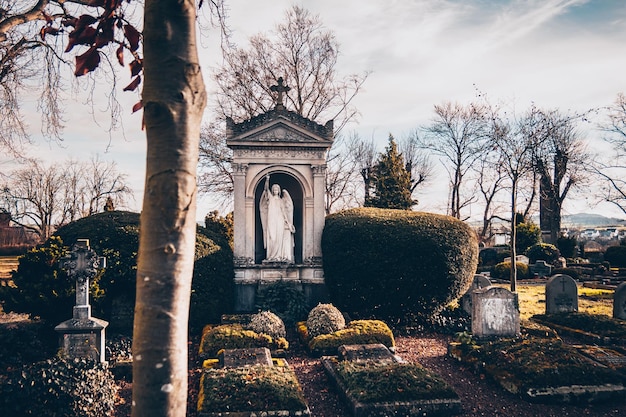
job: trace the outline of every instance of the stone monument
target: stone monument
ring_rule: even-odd
[[[626,320],[626,282],[622,282],[615,290],[613,304],[613,318],[621,319],[622,320]]]
[[[578,311],[578,288],[574,279],[568,275],[558,274],[552,277],[546,284],[545,290],[546,302],[546,314],[565,313]]]
[[[270,89],[277,94],[275,109],[238,123],[227,117],[227,144],[233,151],[232,163],[234,182],[234,245],[236,298],[235,309],[240,312],[254,311],[256,292],[260,286],[281,280],[293,283],[302,288],[309,302],[313,305],[325,299],[325,291],[321,257],[321,238],[325,220],[324,198],[325,194],[326,155],[333,142],[333,120],[321,125],[286,109],[283,103],[284,96],[289,90],[281,77]]]
[[[461,298],[461,305],[464,311],[471,315],[472,313],[472,293],[476,290],[482,289],[491,286],[491,282],[487,276],[480,274],[475,274],[472,283],[470,287],[466,292]]]
[[[520,335],[520,314],[517,294],[500,287],[487,287],[472,291],[472,334],[477,337],[481,338],[504,337],[514,337]]]
[[[67,270],[68,275],[76,280],[76,304],[73,308],[73,318],[54,327],[60,336],[60,346],[65,355],[71,358],[89,358],[105,363],[105,329],[109,323],[91,316],[91,307],[89,303],[89,292],[90,280],[94,278],[98,269],[106,268],[106,258],[100,257],[90,248],[88,239],[78,239],[69,255],[61,260],[61,267]]]

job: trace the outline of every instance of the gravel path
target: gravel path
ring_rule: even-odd
[[[622,403],[599,404],[587,406],[532,404],[504,391],[488,378],[478,375],[455,360],[447,356],[447,345],[452,338],[437,334],[417,337],[396,337],[397,354],[407,361],[416,362],[438,374],[450,384],[460,397],[463,407],[461,416],[474,417],[482,416],[497,417],[574,417],[582,416],[599,417],[626,416],[626,398]],[[308,357],[300,345],[296,342],[291,347],[287,360],[294,370],[302,386],[313,417],[346,417],[350,415],[346,406],[342,403],[336,390],[325,374],[319,359]],[[188,417],[196,417],[195,406],[200,372],[191,368],[196,367],[195,348],[193,341],[190,345],[190,383]],[[124,384],[120,393],[120,402],[114,417],[130,417],[130,394],[131,384]]]

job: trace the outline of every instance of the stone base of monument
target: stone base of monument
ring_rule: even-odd
[[[59,344],[64,354],[70,358],[90,358],[99,362],[105,362],[105,330],[108,325],[107,321],[91,317],[77,319],[73,318],[65,321],[55,327],[55,331],[59,334]]]
[[[291,283],[299,288],[304,294],[308,305],[313,306],[319,303],[328,301],[328,296],[324,282],[322,265],[303,265],[280,263],[267,263],[260,265],[251,265],[235,267],[235,312],[257,312],[256,301],[258,293],[264,286],[279,282]]]
[[[323,356],[321,361],[328,376],[334,382],[343,398],[347,402],[354,417],[413,416],[444,416],[462,413],[461,402],[457,395],[443,380],[416,364],[405,363],[402,359],[392,353],[381,343],[371,345],[358,345],[342,346],[339,350],[339,357]],[[375,386],[379,393],[367,392],[352,383],[364,380],[370,391]],[[412,388],[429,386],[427,391],[409,392]],[[405,383],[408,375],[414,379],[414,383]],[[403,367],[411,367],[404,373]]]

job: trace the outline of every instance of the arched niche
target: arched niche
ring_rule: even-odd
[[[274,184],[279,184],[282,189],[286,189],[289,193],[293,201],[294,207],[294,218],[293,220],[296,231],[294,235],[294,259],[296,264],[301,264],[303,259],[303,232],[304,194],[302,185],[299,180],[289,173],[282,171],[268,171],[270,178],[269,189]],[[263,233],[260,214],[260,199],[263,192],[265,181],[265,175],[262,175],[257,181],[254,191],[255,241],[255,255],[254,260],[255,264],[261,264],[266,257],[266,251],[263,244]]]

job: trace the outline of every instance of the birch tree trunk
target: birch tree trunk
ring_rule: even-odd
[[[137,278],[137,290],[133,342],[133,417],[185,416],[187,399],[187,338],[189,302],[193,267],[196,230],[196,172],[201,118],[206,102],[206,93],[199,66],[195,32],[196,9],[194,0],[145,0],[144,29],[144,82],[142,99],[147,140],[146,178],[141,223]]]

